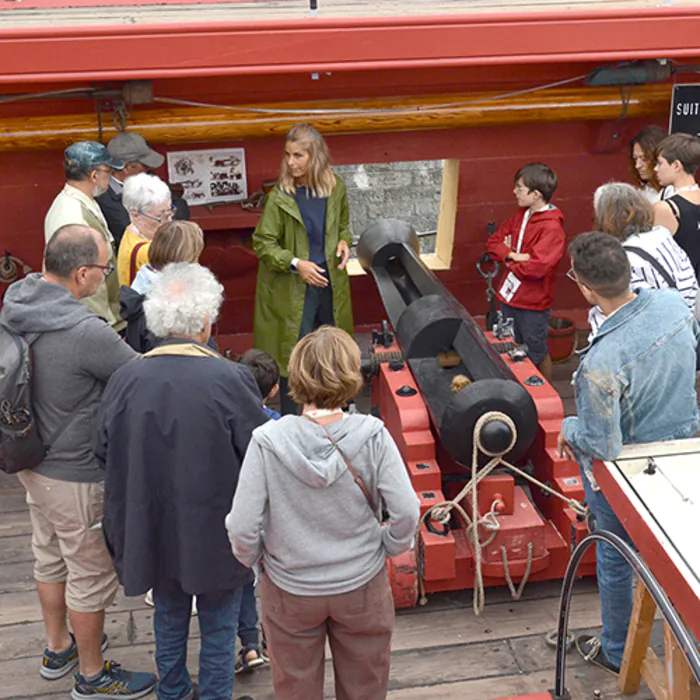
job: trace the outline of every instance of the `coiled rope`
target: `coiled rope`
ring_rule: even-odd
[[[568,498],[517,467],[507,462],[503,458],[514,446],[517,440],[517,431],[514,421],[507,415],[498,411],[489,411],[478,419],[474,428],[471,473],[471,478],[455,498],[435,504],[424,513],[418,522],[415,535],[415,552],[417,567],[420,605],[425,605],[427,601],[424,582],[425,553],[420,533],[428,518],[444,527],[449,524],[452,510],[456,510],[467,524],[467,536],[472,545],[475,559],[474,568],[474,586],[473,609],[477,616],[483,612],[485,601],[482,567],[482,548],[488,546],[496,537],[500,529],[494,502],[489,512],[479,518],[478,499],[478,484],[497,467],[502,465],[552,495],[564,501],[579,515],[585,515],[587,511],[577,500]],[[511,432],[511,440],[506,449],[494,453],[486,449],[481,442],[482,429],[491,421],[500,421],[506,424]],[[501,547],[505,576],[512,596],[516,600],[520,598],[531,571],[533,551],[532,543],[528,543],[528,559],[525,573],[517,590],[514,586],[510,574],[505,548]],[[471,508],[473,517],[470,517],[460,503],[467,494],[471,494]],[[479,470],[479,456],[480,452],[490,458],[486,465]],[[479,526],[489,531],[489,536],[483,541],[479,540]]]

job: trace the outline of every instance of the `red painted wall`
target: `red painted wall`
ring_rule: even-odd
[[[459,201],[452,269],[437,275],[473,315],[485,313],[484,283],[475,271],[475,263],[483,251],[489,221],[501,222],[514,211],[513,175],[522,164],[532,161],[544,161],[557,171],[560,185],[552,201],[562,209],[569,238],[591,228],[591,199],[596,186],[612,179],[630,180],[625,152],[628,139],[647,122],[624,122],[616,142],[601,137],[601,122],[497,127],[448,131],[331,136],[328,140],[334,164],[451,158],[460,159]],[[0,153],[0,210],[1,214],[0,252],[8,251],[40,270],[43,242],[43,221],[46,210],[63,183],[61,151],[46,152]],[[221,333],[248,333],[252,328],[256,259],[244,246],[251,228],[227,232],[224,225],[210,221],[205,225],[221,227],[206,233],[207,245],[202,262],[211,266],[225,283],[227,296],[219,329]],[[235,143],[245,147],[249,192],[259,188],[263,179],[276,177],[283,147],[282,139],[261,139]],[[356,325],[375,323],[382,319],[382,309],[372,280],[365,276],[352,278]],[[585,305],[574,285],[564,277],[568,262],[561,263],[555,309],[581,308]],[[214,211],[215,218],[225,222],[227,209],[233,220],[241,208],[231,205]],[[193,207],[193,218],[212,219],[212,215],[201,207]],[[181,144],[170,150],[201,147],[196,144]],[[602,153],[600,144],[618,151]],[[249,226],[249,217],[238,221]],[[202,144],[201,148],[211,148],[213,144]]]

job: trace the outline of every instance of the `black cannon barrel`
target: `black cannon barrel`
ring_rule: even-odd
[[[409,224],[398,220],[382,219],[377,221],[362,234],[357,247],[358,258],[364,270],[373,275],[388,316],[405,357],[417,381],[444,446],[455,461],[466,466],[471,465],[473,430],[477,421],[485,412],[498,411],[510,417],[516,426],[517,440],[507,455],[512,461],[523,457],[534,440],[537,428],[537,411],[534,401],[487,339],[471,315],[445,288],[419,257],[418,235]],[[504,421],[494,421],[483,428],[480,438],[482,443],[491,454],[501,451],[511,443],[512,432]],[[438,361],[438,353],[457,353],[459,360],[453,367],[446,368]],[[456,393],[451,387],[455,375],[465,375],[472,382]]]

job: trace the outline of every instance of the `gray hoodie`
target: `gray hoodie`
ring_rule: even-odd
[[[296,416],[286,416],[278,421],[270,421],[254,431],[243,464],[231,511],[225,519],[235,556],[245,565],[252,566],[263,558],[266,572],[275,584],[291,594],[313,596],[345,593],[368,583],[385,565],[386,557],[400,554],[411,546],[419,513],[419,503],[396,445],[381,421],[371,416],[353,414],[326,427],[369,489],[375,504],[382,502],[389,514],[388,525],[381,526],[337,450],[327,436],[326,428]]]
[[[44,280],[40,273],[33,273],[9,287],[4,298],[0,318],[10,323],[21,334],[38,333],[42,335],[32,344],[33,364],[32,398],[34,412],[41,437],[46,441],[69,415],[74,415],[44,461],[34,471],[47,477],[65,481],[90,482],[104,480],[104,472],[99,468],[92,451],[93,423],[105,385],[113,372],[137,355],[104,320],[75,298],[66,287]]]

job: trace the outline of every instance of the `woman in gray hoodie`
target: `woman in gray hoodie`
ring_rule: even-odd
[[[398,555],[411,548],[420,508],[398,448],[381,421],[371,416],[343,413],[342,408],[362,388],[359,348],[348,334],[337,328],[324,326],[303,338],[293,350],[288,368],[291,397],[305,407],[302,416],[289,415],[256,428],[246,453],[235,495],[226,523],[235,557],[248,567],[263,562],[262,615],[271,657],[276,700],[322,700],[326,638],[331,647],[338,700],[378,699],[387,695],[394,610],[385,557]],[[381,522],[383,510],[389,513],[386,522]]]

